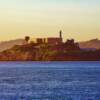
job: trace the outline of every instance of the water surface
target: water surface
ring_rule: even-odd
[[[100,100],[100,62],[0,62],[0,100]]]

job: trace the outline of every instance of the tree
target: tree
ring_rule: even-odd
[[[30,39],[30,37],[29,36],[25,36],[25,40],[27,43]]]

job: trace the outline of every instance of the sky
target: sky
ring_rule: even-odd
[[[77,41],[83,41],[91,39],[98,38],[100,39],[100,0],[0,0],[0,41],[10,40],[20,38],[24,38],[26,35],[32,37],[32,38],[41,37],[54,37],[59,36],[59,30],[62,30],[64,39],[73,38]]]

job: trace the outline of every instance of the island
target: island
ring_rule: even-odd
[[[59,37],[55,37],[41,38],[30,39],[30,37],[29,36],[25,36],[25,38],[22,44],[23,45],[15,45],[11,48],[3,51],[1,52],[0,53],[0,61],[100,61],[100,49],[84,49],[80,48],[79,43],[75,42],[75,40],[73,39],[68,39],[64,42],[63,43],[62,31],[59,32]]]

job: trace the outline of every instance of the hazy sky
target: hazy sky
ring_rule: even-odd
[[[77,40],[87,40],[93,38],[99,38],[100,40],[100,0],[0,0],[0,41],[5,40],[13,39],[17,38],[21,38],[25,36],[26,35],[28,35],[34,38],[35,37],[43,37],[54,36],[58,36],[58,32],[62,29],[64,34],[64,38],[74,38]]]

